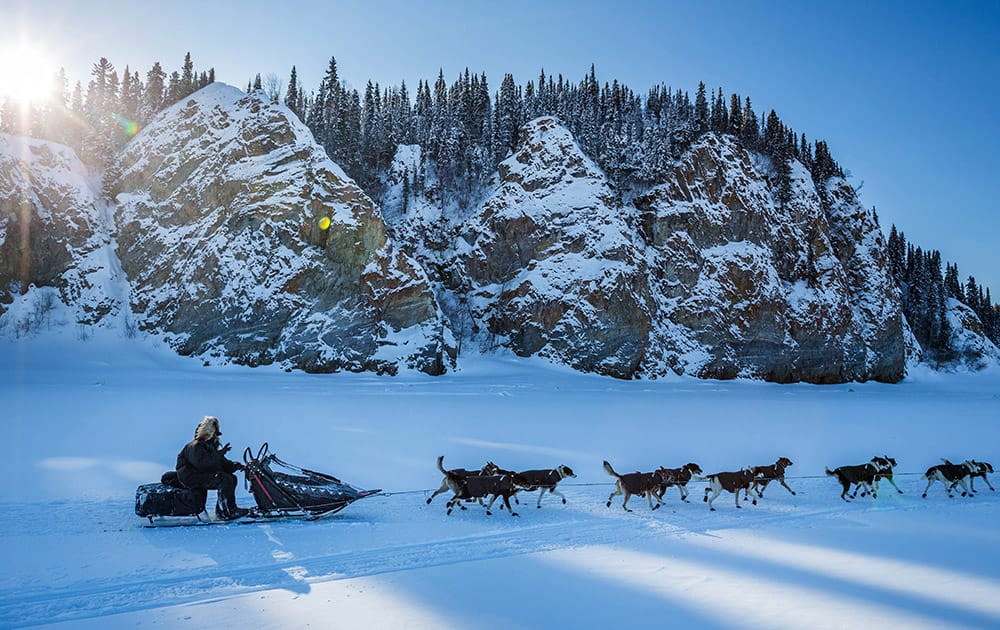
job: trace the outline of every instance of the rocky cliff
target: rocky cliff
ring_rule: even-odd
[[[422,267],[389,242],[379,210],[313,140],[307,129],[284,107],[268,103],[261,93],[247,95],[226,85],[213,84],[166,110],[125,149],[116,188],[119,257],[133,287],[132,307],[142,328],[163,332],[179,352],[255,365],[275,363],[308,371],[365,370],[393,373],[402,365],[439,375],[449,362],[447,334]]]
[[[0,133],[0,334],[19,336],[48,331],[53,325],[68,324],[80,327],[80,336],[86,335],[87,328],[119,314],[123,307],[107,207],[100,199],[86,168],[69,147]]]
[[[658,338],[664,364],[674,370],[719,378],[753,376],[778,381],[840,382],[847,380],[900,380],[904,366],[900,296],[889,279],[879,229],[844,181],[831,180],[827,204],[823,203],[806,169],[793,162],[791,198],[782,204],[774,196],[770,163],[745,151],[731,137],[706,134],[678,162],[671,179],[634,199],[638,228],[655,261],[650,279],[654,294],[662,296],[659,320],[673,323]]]
[[[378,205],[334,163],[290,111],[264,98],[215,83],[165,110],[126,147],[109,180],[115,199],[102,199],[87,170],[67,147],[0,135],[0,335],[42,332],[53,300],[66,306],[64,322],[78,326],[120,326],[130,335],[139,328],[208,363],[274,364],[314,372],[348,370],[393,373],[404,367],[438,375],[454,365],[457,352],[508,350],[520,356],[537,356],[581,370],[623,378],[654,378],[677,373],[713,378],[751,377],[781,382],[899,381],[917,346],[901,311],[900,296],[888,272],[881,229],[847,182],[837,177],[817,185],[802,165],[792,161],[790,193],[780,201],[774,164],[725,135],[705,134],[691,145],[657,184],[634,190],[617,190],[556,118],[540,117],[524,127],[518,149],[503,161],[487,187],[451,195],[417,145],[402,145],[385,175]],[[957,302],[949,306],[956,360],[974,368],[1000,361],[1000,351],[984,338],[974,314]]]
[[[888,275],[880,229],[846,182],[835,178],[819,191],[802,165],[793,163],[791,198],[782,204],[776,199],[773,167],[767,159],[746,151],[729,136],[705,135],[678,160],[672,175],[655,187],[629,195],[613,189],[602,171],[583,153],[569,132],[549,116],[527,124],[519,150],[500,164],[496,183],[472,210],[464,214],[416,195],[404,213],[398,206],[398,187],[390,186],[385,199],[395,232],[406,234],[407,249],[434,266],[439,295],[452,323],[487,350],[500,345],[522,356],[537,355],[584,370],[620,377],[657,377],[671,372],[716,378],[751,377],[783,382],[804,381],[823,383],[873,379],[894,382],[903,377],[905,365],[904,325],[899,295]]]

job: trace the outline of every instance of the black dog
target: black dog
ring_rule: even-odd
[[[942,458],[943,463],[929,468],[925,473],[924,477],[928,482],[922,495],[923,498],[926,498],[928,490],[935,481],[938,481],[945,485],[949,498],[953,498],[952,489],[956,484],[961,484],[963,488],[962,496],[971,496],[971,492],[966,484],[965,479],[969,477],[972,471],[972,465],[968,462],[958,465],[953,464],[946,459]]]
[[[859,485],[863,487],[875,497],[873,487],[875,480],[875,476],[878,472],[878,468],[870,462],[862,465],[842,466],[837,468],[832,471],[828,468],[825,469],[827,475],[836,477],[842,486],[842,491],[841,498],[845,501],[849,501],[847,494],[853,485]]]
[[[996,490],[990,483],[986,476],[989,473],[994,473],[993,466],[987,462],[979,462],[975,460],[967,460],[966,464],[971,464],[973,469],[970,475],[970,486],[971,492],[975,493],[974,484],[974,479],[978,477],[983,479],[992,492]]]

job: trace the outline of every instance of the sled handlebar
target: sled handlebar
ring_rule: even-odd
[[[268,442],[264,442],[258,451],[256,457],[254,457],[249,446],[246,448],[243,455],[244,463],[248,464],[252,461],[260,461],[267,455],[269,448]]]

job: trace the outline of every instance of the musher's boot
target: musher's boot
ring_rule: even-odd
[[[238,519],[246,516],[250,514],[250,510],[244,508],[236,507],[236,508],[226,511],[216,508],[216,518],[219,520],[228,521]]]
[[[245,517],[250,514],[250,510],[244,508],[236,507],[230,513],[226,520],[233,520]]]

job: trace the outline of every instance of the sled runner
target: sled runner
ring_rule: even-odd
[[[355,501],[380,493],[382,489],[360,490],[330,475],[300,468],[283,461],[270,451],[266,441],[254,456],[248,447],[244,452],[245,480],[257,504],[257,515],[265,517],[284,516],[305,516],[309,521],[337,513]]]

